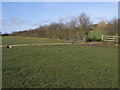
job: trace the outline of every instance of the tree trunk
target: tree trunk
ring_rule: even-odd
[[[87,35],[83,35],[83,42],[87,42]]]

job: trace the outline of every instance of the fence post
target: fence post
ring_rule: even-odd
[[[101,39],[103,42],[104,38],[104,35],[102,34]]]

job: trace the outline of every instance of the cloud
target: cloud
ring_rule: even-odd
[[[9,23],[14,24],[22,24],[27,22],[29,21],[21,19],[19,18],[13,17],[9,19]]]
[[[75,18],[72,16],[59,16],[58,19],[65,20]]]
[[[60,16],[59,18],[58,16],[58,21],[62,22],[66,22],[77,18],[74,16]]]
[[[70,17],[68,16],[59,16],[58,19],[68,19]]]
[[[9,23],[5,20],[0,20],[0,27],[5,26],[9,25],[7,24]]]
[[[23,24],[29,21],[15,17],[12,17],[6,20],[2,20],[2,26],[10,26]],[[1,26],[1,22],[0,24]]]
[[[70,20],[75,19],[75,17],[73,16],[59,16],[51,19],[49,18],[50,19],[45,19],[41,20],[38,22],[32,24],[32,26],[37,27],[43,25],[49,25],[50,23],[59,22],[66,22]]]
[[[96,20],[101,21],[107,22],[107,19],[104,17],[98,16],[100,17],[95,17]]]
[[[35,23],[31,24],[32,26],[37,27],[43,25],[49,24],[53,22],[55,22],[55,20],[53,19],[44,19],[40,21]]]
[[[50,19],[45,19],[47,20],[43,20],[40,22],[44,23],[48,23],[54,20]]]
[[[0,27],[2,27],[2,20],[0,20]]]

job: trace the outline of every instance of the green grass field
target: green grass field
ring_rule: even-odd
[[[2,45],[7,45],[20,44],[37,44],[41,43],[39,44],[43,43],[41,44],[50,43],[58,43],[62,42],[60,43],[67,42],[65,40],[63,41],[54,39],[42,38],[43,39],[37,38],[28,37],[16,36],[6,36],[8,37],[3,37],[2,40]]]
[[[3,73],[3,88],[11,87],[16,88],[46,88],[114,88],[118,87],[118,48],[115,46],[93,46],[79,45],[75,45],[69,44],[71,45],[66,45],[36,46],[38,45],[30,46],[14,47],[10,49],[3,47],[3,52],[2,54],[3,58],[2,63],[3,61],[3,69],[2,67]],[[60,42],[65,42],[67,41],[54,40],[50,39],[28,38],[30,39],[23,37],[3,37],[3,45],[10,44],[33,43],[37,43]]]

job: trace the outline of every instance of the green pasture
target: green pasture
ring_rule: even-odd
[[[70,44],[68,45],[56,45],[40,46],[36,45],[30,46],[24,46],[14,47],[10,49],[5,47],[2,48],[2,62],[3,84],[3,88],[117,88],[118,86],[118,47],[116,46],[94,46],[74,44]],[[61,42],[66,42],[66,41],[47,39],[34,38],[18,37],[3,37],[3,45],[9,44],[13,44],[34,43],[43,43],[54,42],[52,43]]]
[[[2,45],[9,45],[22,44],[39,44],[52,43],[58,43],[62,42],[62,43],[67,41],[63,40],[65,41],[61,40],[63,41],[54,39],[42,38],[43,39],[39,38],[28,37],[16,36],[7,36],[6,38],[6,36],[2,38]]]

